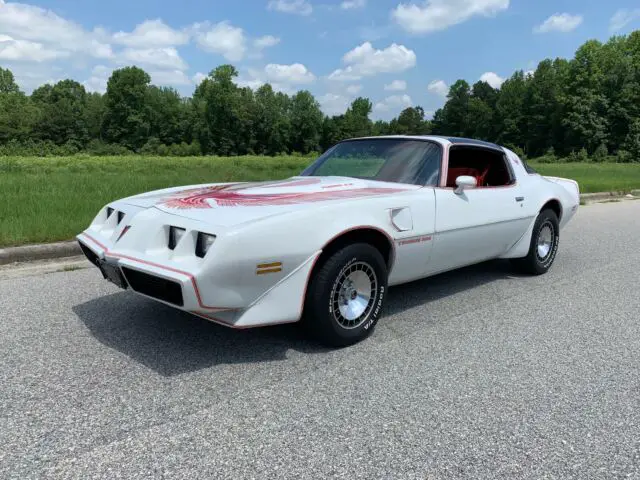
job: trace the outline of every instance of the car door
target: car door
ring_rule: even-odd
[[[523,195],[510,167],[505,161],[505,166],[512,177],[509,185],[472,188],[456,193],[455,188],[435,188],[436,214],[434,244],[428,268],[430,274],[479,262],[500,256],[516,243],[526,230],[530,222],[525,212]]]

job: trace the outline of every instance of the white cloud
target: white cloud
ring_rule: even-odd
[[[101,59],[110,59],[114,57],[114,53],[112,49],[110,44],[106,44],[99,41],[93,38],[89,43],[88,51],[90,52],[93,57]]]
[[[610,20],[609,28],[611,32],[616,32],[621,30],[629,24],[634,21],[640,18],[640,9],[629,10],[627,9],[621,9],[616,12]]]
[[[0,35],[0,59],[8,61],[43,62],[69,56],[69,52],[46,48],[43,44],[26,40],[17,40],[7,35]]]
[[[449,88],[447,84],[442,80],[434,80],[428,85],[427,90],[432,93],[442,97],[446,97],[449,92]]]
[[[189,40],[189,34],[184,31],[177,31],[168,26],[159,18],[154,20],[148,20],[140,24],[130,33],[121,31],[114,34],[112,40],[116,43],[137,48],[150,48],[167,47],[186,44]]]
[[[395,80],[391,82],[391,83],[384,86],[384,90],[391,91],[402,91],[406,90],[407,86],[406,81],[402,80]]]
[[[351,95],[357,95],[361,91],[363,87],[359,84],[354,84],[356,85],[350,85],[346,88],[346,92]]]
[[[266,83],[266,81],[260,78],[255,77],[254,75],[260,75],[251,69],[249,74],[253,77],[248,79],[243,77],[239,77],[236,81],[236,84],[240,87],[247,87],[253,90],[257,89]],[[272,84],[272,88],[276,91],[283,91],[281,89],[273,85]]]
[[[192,78],[192,82],[196,85],[198,85],[208,77],[209,76],[201,72],[197,72]]]
[[[397,114],[402,110],[413,105],[413,102],[410,96],[406,94],[401,95],[394,95],[387,97],[382,101],[375,104],[374,111],[382,113]]]
[[[464,22],[475,16],[489,17],[509,8],[510,0],[427,0],[420,4],[399,4],[392,12],[392,17],[402,28],[411,33],[421,34],[444,30],[451,26]]]
[[[340,4],[340,8],[344,10],[356,9],[363,8],[366,6],[366,0],[345,0]]]
[[[347,65],[345,69],[337,69],[328,76],[329,80],[350,81],[359,80],[364,77],[371,76],[381,73],[395,73],[404,71],[415,66],[417,61],[415,52],[402,45],[393,44],[382,50],[376,50],[370,42],[366,42],[361,45],[346,53],[343,58],[343,62]]]
[[[313,83],[316,79],[315,75],[302,64],[297,63],[289,65],[268,64],[261,70],[249,68],[246,75],[241,74],[235,83],[241,87],[247,87],[255,90],[268,82],[275,91],[292,94],[298,90],[298,86]]]
[[[353,67],[348,67],[345,69],[337,69],[331,73],[328,77],[329,80],[340,81],[357,81],[362,79],[363,75],[354,72]]]
[[[164,69],[177,70],[186,70],[188,67],[186,63],[180,56],[177,50],[171,46],[167,48],[149,49],[136,49],[128,48],[119,54],[117,61],[121,64],[136,64]]]
[[[59,81],[68,77],[68,72],[54,63],[39,62],[16,62],[2,61],[2,66],[11,70],[15,77],[16,82],[25,93],[29,94],[35,89],[45,84],[54,84]]]
[[[305,0],[271,0],[268,4],[268,9],[278,11],[283,13],[294,14],[305,16],[311,15],[313,11],[313,8],[311,4]]]
[[[548,18],[541,24],[534,28],[534,33],[560,32],[565,33],[575,30],[583,21],[583,17],[580,15],[573,15],[566,13],[556,13]]]
[[[505,79],[493,72],[487,72],[480,76],[480,81],[486,82],[492,87],[498,89],[504,83]]]
[[[273,47],[279,44],[281,40],[277,37],[271,35],[267,35],[254,39],[252,43],[253,50],[250,52],[249,57],[253,59],[259,59],[263,57],[263,50]]]
[[[8,3],[2,2],[0,10],[0,32],[11,37],[16,41],[25,40],[42,44],[42,49],[50,51],[55,50],[82,53],[86,55],[98,58],[107,58],[112,56],[111,46],[105,42],[101,31],[97,30],[90,32],[74,22],[69,21],[48,10],[33,5],[18,3]],[[20,48],[34,48],[34,46],[28,47],[24,45]]]
[[[152,83],[156,85],[181,86],[185,86],[192,85],[192,80],[181,70],[159,70],[155,71],[153,70],[148,72],[151,78]]]
[[[303,64],[296,63],[291,65],[269,64],[265,66],[264,71],[267,81],[279,84],[295,85],[302,84],[308,84],[314,82],[315,78],[314,74],[306,68]]]
[[[326,115],[337,115],[345,113],[349,106],[351,101],[351,99],[347,96],[334,93],[327,93],[317,98],[322,110]]]
[[[90,78],[82,83],[87,91],[92,92],[105,93],[107,85],[108,80],[112,73],[112,69],[103,65],[98,65],[93,68]]]
[[[270,35],[266,35],[255,39],[253,43],[255,48],[259,49],[263,49],[268,48],[275,46],[280,43],[280,38]]]
[[[208,52],[220,54],[226,59],[230,61],[239,61],[243,59],[247,50],[245,34],[242,28],[232,26],[229,22],[225,21],[212,25],[208,23],[195,24],[193,28],[198,46]]]

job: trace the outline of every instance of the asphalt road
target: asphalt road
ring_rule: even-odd
[[[327,351],[308,342],[295,326],[233,332],[112,287],[93,269],[0,279],[0,478],[364,478],[368,479],[525,478],[640,478],[640,201],[584,206],[562,237],[556,264],[546,277],[513,276],[507,262],[491,262],[390,290],[387,312],[370,340],[345,350]]]

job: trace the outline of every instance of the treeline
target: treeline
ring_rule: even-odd
[[[226,156],[252,154],[274,155],[291,154],[303,155],[324,150],[343,138],[380,133],[426,133],[430,128],[420,107],[407,109],[391,122],[373,122],[369,119],[372,109],[370,99],[357,98],[343,116],[325,117],[317,101],[309,91],[300,91],[293,95],[277,92],[268,84],[254,90],[236,85],[237,70],[232,65],[221,65],[214,70],[196,88],[192,98],[184,98],[174,89],[151,85],[149,74],[137,67],[128,67],[114,71],[108,82],[106,94],[89,93],[77,81],[67,80],[41,86],[28,96],[21,92],[9,70],[0,69],[0,155],[69,155],[82,152],[100,155],[115,155],[131,153],[184,156],[205,154]]]
[[[640,30],[626,36],[612,37],[605,45],[592,39],[581,46],[572,60],[559,59],[542,61],[533,73],[515,72],[497,91],[482,81],[471,86],[461,79],[451,87],[445,106],[436,112],[432,124],[432,132],[476,137],[515,147],[530,157],[561,155],[578,160],[589,158],[602,160],[613,154],[618,162],[640,161]]]
[[[517,71],[497,89],[482,81],[470,85],[462,79],[452,85],[445,105],[428,121],[420,106],[405,109],[390,122],[371,120],[372,104],[368,98],[356,98],[344,114],[330,117],[323,114],[317,101],[309,91],[301,91],[293,95],[277,92],[267,83],[256,90],[236,85],[238,71],[231,65],[218,66],[197,86],[192,97],[184,98],[175,89],[154,86],[146,72],[134,66],[113,71],[105,94],[89,93],[77,81],[67,80],[41,86],[28,95],[21,92],[10,70],[0,68],[0,155],[66,155],[82,152],[104,155],[131,153],[184,156],[188,155],[305,154],[324,150],[342,139],[357,136],[393,134],[436,134],[464,136],[493,141],[510,147],[527,156],[553,161],[558,157],[580,160],[640,161],[640,30],[627,36],[614,37],[604,44],[592,39],[581,46],[572,60],[543,60],[534,72]]]

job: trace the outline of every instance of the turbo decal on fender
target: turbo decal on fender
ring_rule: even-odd
[[[428,235],[430,236],[422,236],[405,239],[397,241],[398,245],[402,246],[419,243],[431,241],[432,240],[432,236]]]

